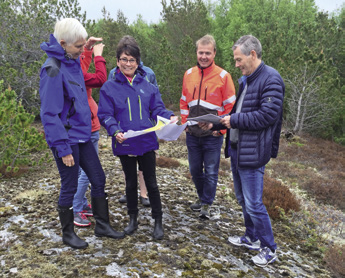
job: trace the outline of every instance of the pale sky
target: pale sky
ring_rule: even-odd
[[[158,23],[161,18],[160,13],[162,10],[161,0],[79,0],[80,5],[83,11],[87,11],[87,19],[101,19],[102,15],[101,11],[104,6],[110,14],[112,18],[116,19],[118,10],[120,9],[128,19],[131,23],[136,20],[138,14],[141,14],[144,20],[148,23]],[[316,5],[322,10],[332,12],[341,7],[345,0],[315,0]],[[167,0],[167,3],[170,3],[170,0]]]

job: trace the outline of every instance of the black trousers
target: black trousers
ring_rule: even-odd
[[[156,155],[154,151],[150,151],[141,156],[135,156],[121,155],[119,156],[125,176],[126,182],[126,188],[127,202],[128,214],[138,214],[138,202],[137,189],[138,185],[137,172],[137,162],[139,163],[142,169],[145,183],[147,188],[148,194],[150,200],[152,212],[152,218],[157,218],[162,216],[162,208],[159,189],[157,184],[156,173]]]

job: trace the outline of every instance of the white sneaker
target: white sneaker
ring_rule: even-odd
[[[229,236],[228,241],[234,245],[239,246],[244,246],[252,250],[260,250],[260,240],[258,240],[254,242],[251,241],[249,237],[245,236],[240,237],[238,236],[236,237],[230,237]]]
[[[273,253],[268,247],[265,247],[261,249],[259,254],[253,257],[252,258],[252,262],[253,260],[254,264],[260,267],[264,267],[271,263],[273,263],[277,258],[276,249]]]

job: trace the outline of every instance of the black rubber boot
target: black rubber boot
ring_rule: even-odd
[[[134,232],[138,227],[138,223],[137,219],[138,215],[136,214],[130,214],[129,217],[130,215],[130,220],[129,224],[124,230],[125,234],[130,235],[134,233]]]
[[[118,239],[126,237],[124,232],[118,232],[113,229],[110,225],[109,220],[108,199],[107,194],[103,197],[91,198],[92,207],[94,218],[96,221],[95,231],[95,235],[98,237],[108,237]]]
[[[155,218],[155,224],[153,234],[153,238],[157,240],[159,240],[163,239],[164,233],[162,222],[162,216]]]
[[[77,249],[84,249],[88,247],[88,243],[81,239],[75,234],[74,229],[74,219],[73,208],[71,207],[63,207],[59,205],[57,209],[59,213],[59,216],[62,228],[62,234],[63,243]]]

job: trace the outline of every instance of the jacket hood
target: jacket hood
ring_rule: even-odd
[[[58,59],[58,60],[62,60],[65,59],[65,52],[61,45],[59,44],[53,34],[50,34],[50,41],[48,42],[42,42],[40,46],[43,51],[45,51],[49,58],[50,57],[54,57]]]

